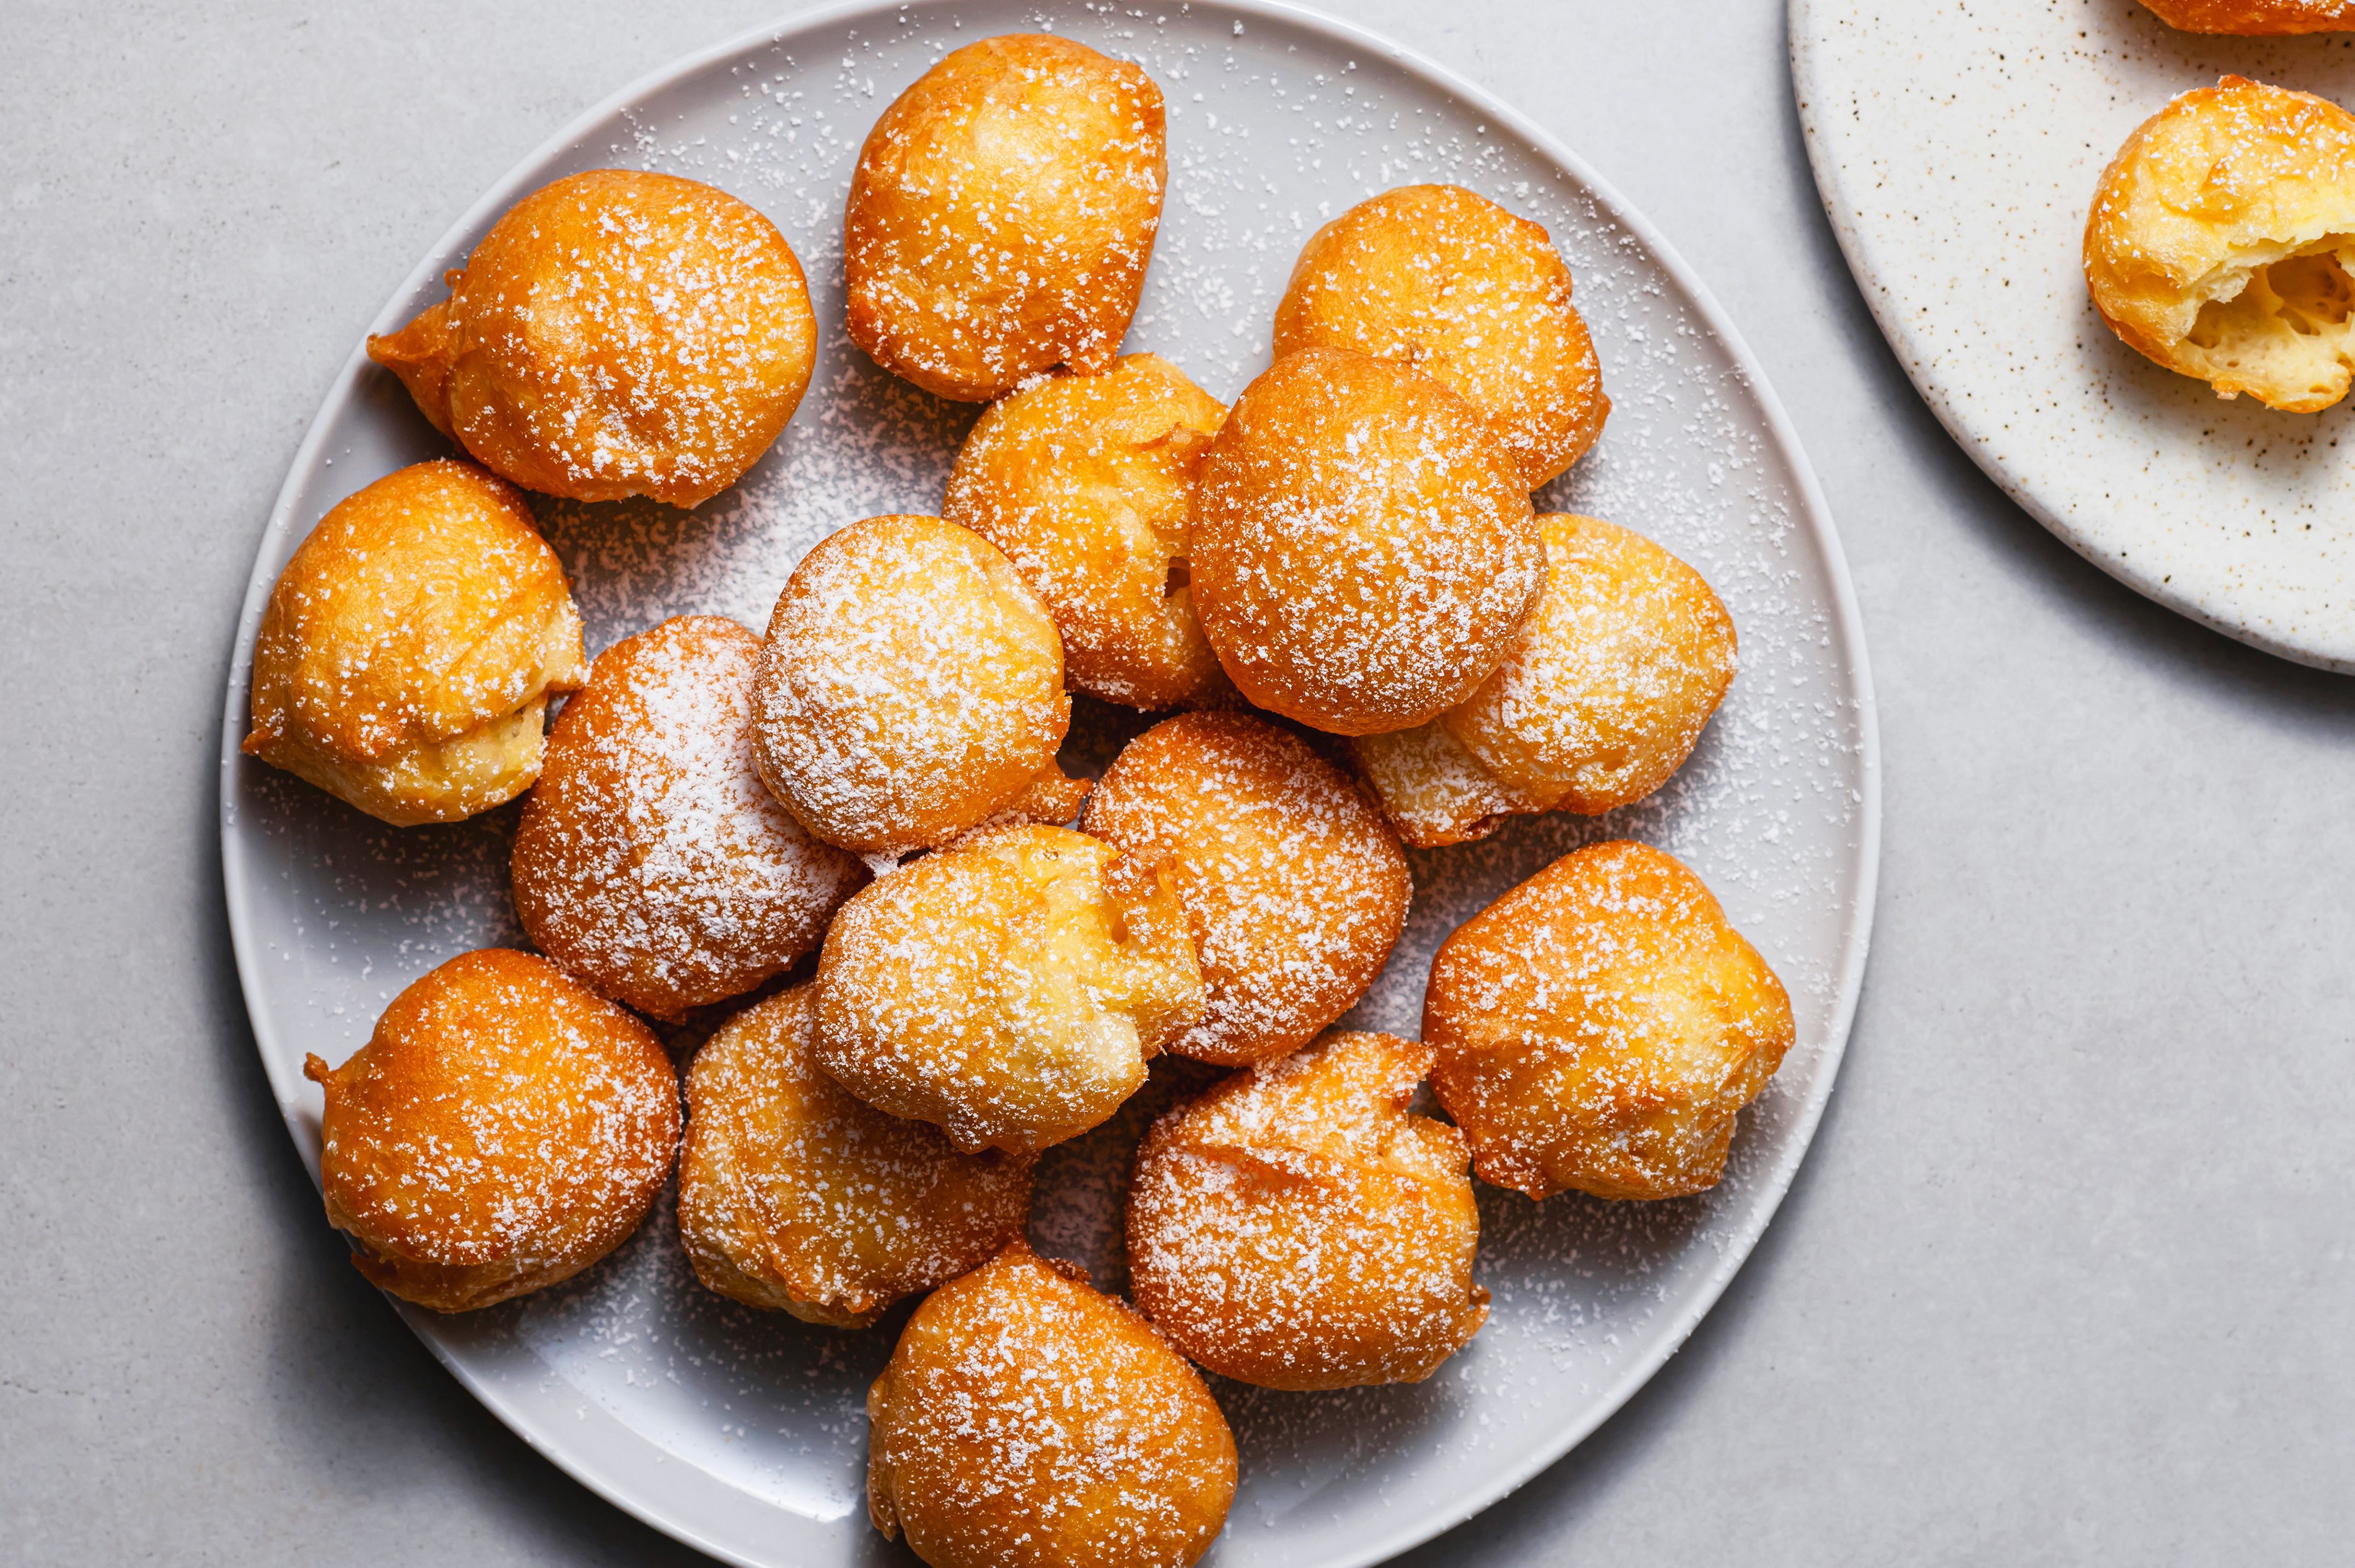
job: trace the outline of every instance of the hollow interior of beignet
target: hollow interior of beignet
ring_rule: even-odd
[[[2180,351],[2201,363],[2201,372],[2229,395],[2244,389],[2275,406],[2324,408],[2346,393],[2355,356],[2355,233],[2329,234],[2285,256],[2240,268],[2237,287],[2227,273],[2223,290],[2202,305]]]

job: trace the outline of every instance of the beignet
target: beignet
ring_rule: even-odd
[[[1166,878],[1119,862],[1109,845],[1068,828],[1022,824],[989,829],[885,875],[845,906],[826,936],[818,972],[818,1062],[839,1082],[878,1110],[941,1125],[958,1149],[1033,1153],[1096,1127],[1146,1080],[1146,1059],[1167,1048],[1200,1013],[1202,985],[1184,912]]]
[[[758,678],[756,731],[761,774],[779,799],[820,838],[865,856],[893,857],[942,844],[1004,811],[1065,822],[1076,812],[1086,784],[1063,778],[1054,761],[1071,719],[1060,637],[1048,613],[997,548],[968,530],[932,517],[895,516],[867,518],[821,540],[797,566],[773,609]]]
[[[2170,27],[2189,32],[2251,36],[2275,36],[2355,29],[2355,0],[2144,0],[2144,4]]]
[[[1167,180],[1165,108],[1161,91],[1139,67],[1050,34],[1005,34],[952,51],[895,99],[868,133],[854,172],[844,220],[848,336],[881,367],[943,398],[985,402],[1060,364],[1088,373],[1110,367],[1138,303],[1159,219]]]
[[[1234,686],[1253,704],[1320,730],[1354,736],[1412,728],[1460,701],[1502,661],[1543,585],[1545,550],[1528,499],[1480,413],[1454,391],[1402,365],[1347,351],[1311,347],[1283,358],[1252,383],[1233,407],[1202,465],[1196,499],[1190,586],[1203,629]]]
[[[641,496],[692,507],[734,484],[785,428],[805,390],[815,358],[815,324],[799,261],[778,229],[757,210],[716,187],[663,174],[604,168],[563,177],[517,201],[446,281],[451,293],[394,334],[368,338],[369,357],[398,373],[428,420],[496,473],[531,489],[584,502]]]
[[[540,772],[547,698],[577,688],[586,676],[581,624],[559,562],[517,491],[470,464],[444,460],[414,464],[378,480],[331,508],[290,560],[273,589],[255,641],[250,700],[253,726],[241,749],[397,827],[460,820],[504,803],[529,787]]]
[[[2127,345],[2165,368],[2208,381],[2227,400],[2246,392],[2275,410],[2315,413],[2339,401],[2355,372],[2355,116],[2319,98],[2227,75],[2217,87],[2185,92],[2134,132],[2105,172],[2094,196],[2084,240],[2084,273],[2095,309]]]
[[[1059,375],[1033,382],[991,406],[974,426],[959,453],[943,508],[945,519],[971,529],[1001,549],[1051,615],[1061,636],[1070,688],[1106,700],[1148,709],[1172,706],[1195,695],[1218,667],[1194,611],[1187,578],[1191,498],[1202,457],[1224,417],[1224,408],[1158,356],[1135,354],[1098,375]]]
[[[1736,673],[1737,643],[1731,617],[1700,574],[1658,544],[1597,518],[1550,514],[1539,519],[1546,542],[1548,572],[1544,593],[1503,664],[1462,703],[1418,731],[1353,740],[1354,757],[1408,842],[1425,848],[1485,837],[1508,815],[1558,809],[1593,816],[1641,800],[1667,782],[1689,757]]]
[[[1222,1528],[1237,1482],[1236,1446],[1223,1414],[1199,1373],[1133,1310],[1091,1288],[1082,1269],[1039,1257],[1018,1241],[995,1261],[937,1291],[914,1312],[869,1396],[868,1508],[872,1524],[936,1568],[1184,1568],[1200,1557]]]
[[[1433,1059],[1431,1048],[1382,1034],[1333,1034],[1300,1053],[1236,1074],[1155,1124],[1139,1150],[1126,1212],[1126,1248],[1136,1305],[1184,1352],[1210,1371],[1273,1389],[1314,1390],[1423,1380],[1473,1338],[1488,1316],[1487,1293],[1472,1280],[1480,1228],[1463,1136],[1454,1126],[1408,1112],[1409,1102]]]
[[[488,948],[453,958],[404,988],[387,1008],[367,1045],[336,1069],[308,1055],[304,1073],[325,1090],[321,1171],[328,1220],[360,1244],[352,1261],[372,1283],[405,1299],[443,1313],[479,1308],[560,1282],[602,1259],[636,1230],[666,1179],[680,1133],[677,1086],[668,1056],[645,1025],[529,954]]]
[[[723,617],[677,617],[605,649],[552,730],[541,780],[526,803],[513,851],[512,881],[517,912],[536,947],[602,994],[666,1020],[753,989],[817,946],[832,912],[867,877],[858,859],[815,839],[762,786],[752,756],[752,687],[761,645],[747,629]]]
[[[1031,1203],[1032,1160],[996,1153],[960,1154],[934,1126],[885,1115],[855,1099],[818,1068],[815,1057],[815,987],[805,984],[737,1013],[698,1050],[685,1082],[687,1114],[680,1161],[678,1214],[681,1240],[698,1276],[709,1288],[754,1307],[782,1309],[806,1321],[850,1328],[870,1325],[895,1299],[928,1290],[984,1264],[1023,1233]]]
[[[1668,853],[1629,840],[1591,845],[1565,856],[1504,895],[1447,938],[1435,955],[1426,994],[1423,1034],[1439,1054],[1431,1077],[1437,1096],[1467,1138],[1480,1178],[1540,1200],[1568,1187],[1610,1199],[1661,1199],[1703,1191],[1720,1179],[1740,1110],[1761,1093],[1796,1037],[1793,1012],[1785,988],[1754,948],[1729,925],[1718,902],[1696,875]]]
[[[1227,1066],[1243,1065],[1297,1051],[1357,1002],[1378,977],[1404,926],[1412,884],[1397,837],[1353,782],[1295,736],[1258,717],[1241,713],[1191,713],[1165,720],[1126,745],[1088,798],[1082,826],[1135,863],[1167,869],[1199,947],[1205,997],[1200,1018],[1167,1047],[1173,1052]]]
[[[1597,358],[1584,322],[1572,304],[1572,276],[1544,229],[1459,186],[1423,185],[1401,187],[1363,201],[1320,229],[1302,250],[1274,317],[1273,352],[1277,358],[1306,347],[1347,349],[1402,362],[1454,389],[1487,418],[1521,489],[1533,491],[1570,468],[1595,443],[1608,412]]]

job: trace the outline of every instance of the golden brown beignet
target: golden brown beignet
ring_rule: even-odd
[[[581,624],[559,562],[516,490],[469,464],[442,460],[401,468],[336,505],[293,553],[274,587],[255,641],[250,700],[253,727],[241,750],[307,780],[371,816],[399,826],[460,820],[506,802],[530,786],[540,769],[547,696],[576,688],[585,677]]]
[[[569,702],[551,732],[541,781],[526,803],[512,857],[517,912],[536,946],[602,994],[665,1019],[751,990],[818,945],[829,916],[867,876],[858,860],[815,839],[762,786],[752,756],[752,687],[761,645],[746,628],[721,617],[677,617],[614,645],[598,656],[585,688]]]
[[[770,446],[795,411],[814,366],[816,327],[799,261],[774,225],[754,208],[711,187],[663,174],[606,168],[566,176],[517,201],[446,282],[451,293],[395,334],[368,338],[369,356],[401,377],[426,418],[492,470],[528,488],[585,502],[644,495],[677,506],[696,506],[733,484]]]
[[[2226,76],[2218,87],[2185,92],[2136,131],[2106,170],[2094,196],[2084,239],[2084,272],[2094,304],[2125,343],[2167,368],[2209,381],[2224,399],[2247,392],[2273,409],[2314,413],[2340,400],[2355,373],[2355,116],[2320,98]]]
[[[1509,891],[1451,935],[1435,956],[1425,998],[1423,1035],[1439,1052],[1432,1081],[1441,1102],[1465,1134],[1479,1177],[1540,1200],[1567,1187],[1611,1199],[1659,1199],[1702,1191],[1720,1179],[1739,1112],[1763,1090],[1796,1036],[1785,989],[1757,952],[1727,923],[1721,907],[1697,876],[1668,854],[1638,843],[1616,840],[1578,849]]]
[[[353,1262],[371,1282],[402,1298],[443,1313],[479,1308],[555,1284],[601,1260],[636,1230],[666,1179],[680,1133],[677,1083],[667,1054],[643,1022],[587,991],[540,958],[520,952],[486,948],[448,960],[395,997],[366,1045],[337,1069],[308,1055],[304,1073],[325,1090],[321,1171],[328,1220],[360,1243]]]
[[[775,795],[820,838],[866,856],[892,856],[940,845],[999,813],[1011,809],[1060,822],[1076,813],[1086,784],[1063,778],[1054,761],[1071,719],[1060,638],[1047,612],[997,548],[968,530],[928,516],[890,516],[864,519],[820,541],[797,566],[773,609],[758,682],[756,733],[761,773]]]
[[[1403,927],[1412,884],[1397,837],[1351,780],[1294,735],[1261,719],[1241,713],[1193,713],[1165,720],[1126,745],[1089,797],[1082,826],[1136,864],[1167,869],[1199,947],[1206,998],[1199,1019],[1167,1046],[1174,1052],[1232,1067],[1297,1051],[1358,1001],[1380,975]]]
[[[1302,251],[1275,315],[1273,352],[1278,357],[1309,347],[1346,349],[1402,362],[1452,388],[1487,417],[1521,489],[1534,490],[1569,469],[1595,443],[1609,410],[1586,324],[1572,304],[1572,277],[1544,228],[1458,186],[1402,187],[1360,203],[1319,229]]]
[[[806,1321],[847,1328],[866,1327],[900,1297],[931,1289],[986,1262],[1023,1233],[1030,1208],[1033,1161],[1026,1157],[957,1153],[936,1127],[880,1114],[852,1097],[819,1069],[815,1059],[815,989],[805,984],[741,1011],[698,1050],[686,1081],[687,1115],[680,1164],[678,1217],[682,1243],[703,1284],[753,1307],[782,1309]]]
[[[1199,1015],[1202,985],[1184,912],[1166,878],[1118,863],[1109,845],[1068,828],[1022,824],[991,828],[886,875],[845,905],[826,936],[818,971],[818,1062],[869,1105],[942,1126],[958,1149],[1031,1153],[1078,1136],[1104,1121],[1146,1080],[1146,1060],[1167,1047]]]
[[[1055,376],[1025,387],[995,404],[975,423],[958,454],[943,507],[943,517],[996,544],[1046,605],[1061,636],[1071,688],[1143,709],[1169,707],[1191,697],[1219,667],[1194,613],[1186,575],[1192,493],[1202,457],[1224,417],[1224,408],[1158,356],[1135,354],[1102,374]]]
[[[1200,1557],[1223,1526],[1237,1480],[1236,1447],[1224,1416],[1199,1373],[1129,1307],[1092,1289],[1077,1266],[1040,1258],[1018,1241],[995,1261],[937,1291],[913,1314],[869,1396],[869,1519],[888,1537],[900,1537],[931,1568],[1182,1568]]]
[[[1433,724],[1402,734],[1359,738],[1351,744],[1359,765],[1407,840],[1423,848],[1485,837],[1508,815],[1558,809],[1594,816],[1640,800],[1659,787],[1684,763],[1729,687],[1738,664],[1735,630],[1721,603],[1698,573],[1658,544],[1597,518],[1550,514],[1539,519],[1549,560],[1546,589],[1507,659],[1470,697]]]
[[[1161,91],[1140,68],[1054,36],[1011,34],[981,40],[948,54],[891,103],[867,137],[854,174],[844,221],[848,336],[880,366],[939,397],[986,402],[1061,364],[1086,373],[1110,367],[1136,307],[1158,225],[1167,177],[1165,112]]]
[[[2355,0],[2144,0],[2144,4],[2169,26],[2188,32],[2252,36],[2276,36],[2355,29]]]
[[[1293,1056],[1236,1074],[1155,1124],[1140,1149],[1128,1200],[1125,1243],[1136,1305],[1182,1351],[1208,1370],[1261,1386],[1300,1391],[1422,1380],[1470,1340],[1488,1317],[1487,1292],[1472,1282],[1479,1224],[1463,1135],[1407,1107],[1433,1058],[1430,1048],[1386,1035],[1337,1033]]]
[[[1226,672],[1249,701],[1317,729],[1353,736],[1412,728],[1462,700],[1504,657],[1542,586],[1545,550],[1528,500],[1479,412],[1448,388],[1401,365],[1346,351],[1313,348],[1285,357],[1254,381],[1233,407],[1203,464],[1197,491],[1191,576],[1195,610]]]

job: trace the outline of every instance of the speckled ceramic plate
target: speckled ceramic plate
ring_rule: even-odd
[[[2274,412],[2248,398],[2224,402],[2201,382],[2158,368],[2120,343],[2090,306],[2080,267],[2084,220],[2099,175],[2134,128],[2179,93],[2232,72],[2355,104],[2355,37],[2244,40],[2175,33],[2133,0],[1789,0],[1789,35],[1796,100],[1817,184],[1839,242],[1872,312],[1909,376],[1948,432],[2010,496],[2090,560],[2153,600],[2238,639],[2305,664],[2355,673],[2355,399],[2320,416]]]
[[[1737,1268],[1779,1202],[1830,1091],[1859,984],[1872,900],[1879,823],[1873,721],[1860,633],[1831,523],[1786,423],[1724,319],[1646,226],[1568,154],[1518,117],[1375,39],[1276,5],[1199,3],[1146,8],[969,1],[834,8],[686,59],[584,115],[474,205],[382,312],[387,329],[440,293],[437,279],[517,196],[564,172],[620,162],[713,181],[767,210],[804,258],[824,332],[815,381],[794,426],[741,486],[699,510],[549,505],[543,519],[570,573],[595,647],[681,611],[728,613],[758,627],[792,566],[814,540],[864,514],[933,510],[971,409],[941,404],[878,372],[841,337],[838,221],[854,152],[884,104],[943,51],[986,33],[1048,26],[1147,65],[1169,100],[1172,192],[1132,347],[1164,352],[1225,399],[1265,363],[1272,309],[1299,244],[1318,222],[1374,190],[1423,179],[1464,182],[1546,223],[1569,258],[1616,406],[1598,449],[1547,499],[1653,533],[1701,569],[1729,603],[1742,633],[1742,673],[1689,766],[1655,799],[1606,820],[1528,819],[1481,847],[1415,857],[1417,903],[1400,952],[1355,1021],[1412,1034],[1431,950],[1462,919],[1565,850],[1594,836],[1641,835],[1694,864],[1789,984],[1799,1042],[1740,1131],[1727,1180],[1706,1197],[1646,1207],[1483,1191],[1480,1277],[1495,1295],[1492,1320],[1473,1345],[1423,1385],[1297,1396],[1219,1384],[1242,1452],[1242,1488],[1212,1563],[1309,1568],[1374,1562],[1461,1520],[1558,1456],[1617,1407],[1678,1346]],[[904,1560],[863,1519],[864,1396],[902,1317],[849,1335],[738,1307],[694,1284],[666,1204],[617,1255],[566,1285],[471,1317],[408,1317],[456,1377],[545,1454],[624,1509],[730,1562],[804,1567]],[[261,1053],[303,1157],[315,1162],[319,1096],[298,1072],[305,1051],[342,1061],[399,987],[455,951],[517,940],[505,880],[513,808],[461,827],[390,830],[236,752],[248,711],[242,657],[228,688],[221,779],[224,869],[240,967]],[[394,381],[355,354],[305,440],[261,541],[239,637],[248,646],[269,586],[298,539],[336,499],[398,465],[444,451]],[[1043,1162],[1033,1240],[1119,1289],[1117,1185],[1145,1115],[1199,1074],[1167,1062],[1130,1111]],[[1085,704],[1070,761],[1100,767],[1124,725]]]

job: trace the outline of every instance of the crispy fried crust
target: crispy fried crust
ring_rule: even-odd
[[[389,1005],[367,1045],[337,1069],[311,1055],[304,1072],[325,1091],[321,1168],[328,1219],[360,1243],[353,1262],[375,1285],[442,1313],[478,1308],[557,1283],[599,1261],[636,1230],[667,1177],[680,1131],[677,1084],[668,1058],[648,1028],[532,955],[489,948],[453,958],[406,987]]]
[[[785,428],[807,386],[815,349],[815,323],[798,259],[772,222],[753,208],[712,187],[666,175],[608,168],[566,176],[517,202],[447,282],[451,293],[395,334],[368,339],[369,356],[399,374],[429,420],[494,471],[530,489],[588,502],[645,495],[677,506],[695,506],[734,483]]]
[[[857,859],[814,839],[761,783],[752,754],[752,687],[761,645],[746,628],[721,617],[677,617],[615,645],[598,656],[586,688],[569,703],[551,732],[541,780],[526,803],[514,849],[512,877],[517,912],[536,946],[602,994],[665,1019],[746,993],[817,946],[830,914],[867,877]]]
[[[1204,631],[1235,687],[1252,703],[1320,730],[1354,736],[1412,728],[1458,702],[1502,660],[1543,584],[1544,550],[1529,502],[1478,411],[1445,386],[1400,364],[1348,351],[1311,347],[1280,359],[1238,400],[1204,462],[1196,500],[1191,588]]]
[[[1168,1046],[1176,1053],[1231,1067],[1297,1051],[1357,1002],[1380,973],[1403,927],[1412,883],[1396,836],[1352,781],[1291,732],[1243,713],[1193,713],[1165,720],[1126,745],[1090,796],[1082,825],[1135,863],[1167,869],[1198,944],[1206,994],[1201,1018]]]
[[[1488,1317],[1487,1292],[1472,1281],[1479,1226],[1463,1135],[1441,1122],[1410,1114],[1407,1105],[1434,1057],[1431,1048],[1385,1035],[1340,1033],[1285,1059],[1235,1075],[1156,1123],[1139,1151],[1126,1211],[1125,1244],[1138,1307],[1187,1354],[1209,1371],[1266,1387],[1304,1391],[1423,1380],[1471,1339]]]
[[[1451,935],[1435,955],[1425,999],[1423,1038],[1438,1051],[1433,1087],[1470,1143],[1475,1168],[1483,1179],[1541,1199],[1566,1187],[1613,1199],[1658,1199],[1702,1191],[1720,1179],[1740,1110],[1762,1091],[1794,1040],[1794,1017],[1784,987],[1755,950],[1732,929],[1702,881],[1670,855],[1637,843],[1617,840],[1576,850],[1509,891]]]
[[[858,1101],[818,1069],[815,1057],[815,988],[805,984],[741,1011],[698,1050],[686,1082],[687,1115],[680,1163],[678,1216],[681,1240],[700,1280],[712,1290],[755,1307],[780,1309],[808,1321],[847,1328],[866,1327],[901,1296],[926,1291],[986,1263],[1023,1232],[1030,1205],[1032,1160],[994,1153],[962,1155],[932,1125],[887,1115]]]
[[[771,619],[758,681],[756,732],[760,769],[771,790],[820,838],[863,855],[891,856],[941,845],[1009,807],[1065,821],[1077,804],[1054,763],[1071,719],[1060,641],[1050,614],[999,549],[974,532],[932,517],[893,516],[864,519],[824,539],[801,560],[779,598]]]
[[[863,144],[844,216],[848,336],[883,368],[943,398],[985,402],[1060,364],[1088,373],[1111,366],[1140,296],[1167,187],[1165,108],[1160,90],[1140,68],[1055,36],[1006,34],[952,51],[887,108]]]
[[[2355,30],[2355,0],[2142,0],[2146,5],[2169,26],[2189,32],[2251,36],[2295,35],[2327,31]]]
[[[543,712],[549,694],[576,689],[585,677],[581,624],[559,563],[517,491],[470,464],[444,460],[412,465],[377,481],[333,507],[293,555],[274,587],[255,642],[248,753],[293,773],[372,816],[400,826],[459,820],[505,802],[530,786],[541,768]]]
[[[2133,133],[2105,172],[2095,193],[2084,238],[2084,271],[2095,309],[2126,344],[2162,366],[2208,381],[2225,398],[2246,392],[2276,410],[2313,413],[2342,399],[2355,368],[2355,116],[2319,98],[2227,76],[2216,88],[2187,91]]]
[[[959,453],[943,503],[943,517],[996,544],[1048,608],[1061,636],[1071,689],[1144,709],[1170,707],[1196,694],[1218,667],[1198,622],[1187,580],[1191,499],[1202,457],[1226,410],[1157,355],[1126,356],[1103,375],[1056,375],[1028,386],[994,404],[976,422]]]
[[[1522,489],[1534,490],[1569,469],[1595,443],[1608,412],[1597,358],[1583,320],[1572,304],[1572,275],[1542,227],[1458,186],[1412,186],[1363,201],[1318,230],[1302,251],[1274,316],[1273,351],[1277,358],[1307,347],[1347,349],[1404,362],[1457,390],[1487,419]]]
[[[1640,800],[1662,785],[1686,761],[1734,677],[1737,650],[1735,630],[1721,603],[1697,572],[1661,546],[1598,518],[1550,514],[1538,520],[1546,542],[1548,571],[1544,593],[1503,664],[1465,700],[1432,723],[1400,734],[1359,738],[1350,743],[1359,767],[1406,840],[1422,848],[1463,842],[1492,833],[1508,816],[1559,809],[1593,816]]]
[[[869,1520],[933,1568],[1184,1568],[1200,1557],[1222,1528],[1235,1489],[1238,1458],[1230,1427],[1201,1376],[1135,1312],[1089,1287],[1084,1270],[1039,1257],[1018,1241],[995,1261],[937,1291],[913,1314],[868,1400]]]
[[[1032,1153],[1084,1133],[1105,1120],[1146,1081],[1147,1059],[1167,1047],[1200,1013],[1201,987],[1192,939],[1168,878],[1119,863],[1109,845],[1071,829],[1021,824],[986,830],[959,846],[922,858],[879,880],[844,907],[826,936],[818,971],[818,1062],[839,1082],[877,1109],[941,1125],[959,1149]]]

